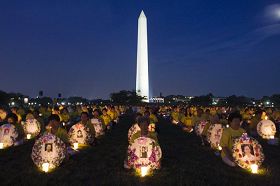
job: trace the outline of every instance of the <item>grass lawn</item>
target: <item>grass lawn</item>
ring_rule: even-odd
[[[265,155],[265,160],[263,164],[264,174],[253,175],[239,168],[231,168],[224,165],[220,158],[216,156],[210,148],[201,146],[199,138],[193,134],[188,134],[164,120],[160,120],[159,128],[160,126],[159,140],[163,153],[162,168],[150,176],[143,178],[136,176],[133,170],[125,170],[123,167],[123,161],[126,156],[127,144],[127,132],[132,122],[131,117],[124,117],[116,127],[102,138],[97,145],[71,157],[68,161],[63,163],[60,167],[53,172],[46,174],[39,171],[33,163],[30,156],[34,141],[30,141],[23,145],[0,151],[0,185],[35,185],[39,186],[44,185],[270,185],[280,185],[279,177],[280,175],[280,151],[279,146],[268,146],[264,140],[258,139],[263,147]]]

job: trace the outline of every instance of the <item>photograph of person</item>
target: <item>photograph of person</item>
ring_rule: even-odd
[[[142,146],[141,149],[141,158],[147,158],[147,154],[148,148],[146,146]]]
[[[255,154],[254,156],[253,146],[248,144],[245,144],[241,146],[242,150],[243,158],[242,156],[242,161],[247,161],[252,162],[250,161],[255,161],[256,159]]]
[[[52,143],[46,143],[45,146],[45,151],[48,152],[52,152],[53,150],[53,148]]]
[[[9,128],[5,128],[4,131],[4,135],[8,135],[10,130]]]
[[[77,133],[77,138],[83,138],[83,135],[81,130],[78,130]]]

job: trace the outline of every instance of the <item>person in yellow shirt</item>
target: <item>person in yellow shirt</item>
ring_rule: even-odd
[[[95,129],[93,125],[90,120],[89,115],[87,112],[82,112],[80,117],[81,119],[80,123],[81,123],[86,127],[90,129],[90,132],[94,140],[95,136]]]
[[[108,112],[106,108],[104,108],[102,109],[102,113],[101,117],[104,122],[104,123],[106,127],[106,129],[110,129],[112,126],[112,122],[111,124],[112,119],[111,118],[107,113]]]
[[[257,125],[262,119],[262,115],[263,111],[262,110],[258,110],[254,113],[256,114],[253,116],[249,125],[249,134],[252,136],[257,136]]]
[[[6,110],[2,107],[0,107],[0,125],[4,124],[4,123],[6,119],[7,114]]]
[[[51,114],[53,115],[50,115],[48,119],[48,123],[46,127],[46,131],[49,132],[54,135],[61,139],[66,145],[69,145],[69,138],[66,130],[61,127],[60,121],[60,117],[56,114]]]
[[[62,121],[62,122],[66,123],[69,122],[70,118],[70,116],[67,109],[65,107],[62,111],[61,109],[61,114],[60,114]]]
[[[232,149],[234,142],[234,140],[242,136],[242,134],[246,132],[244,129],[240,128],[240,122],[242,121],[242,117],[239,112],[234,112],[229,115],[228,121],[231,127],[224,129],[221,139],[220,145],[222,148],[221,156],[224,163],[225,163],[228,165],[233,167],[237,165],[234,162],[232,155]]]
[[[22,117],[18,112],[18,108],[16,107],[12,107],[11,110],[11,112],[17,115],[17,120],[18,118],[17,123],[21,123],[22,119]]]
[[[108,108],[108,112],[107,113],[110,117],[112,119],[112,123],[113,122],[117,123],[118,121],[118,115],[114,107],[113,106],[109,106]]]
[[[171,113],[171,117],[173,125],[174,124],[179,124],[180,121],[182,116],[180,112],[180,110],[176,105],[175,107],[174,105],[173,110]]]
[[[155,140],[157,145],[158,143],[157,133],[153,132],[149,132],[148,128],[149,124],[149,122],[150,122],[148,118],[144,116],[145,117],[141,117],[141,115],[137,120],[137,122],[140,128],[140,131],[139,131],[133,135],[132,136],[130,142],[131,143],[133,143],[135,140],[136,139],[140,137],[147,137]]]
[[[181,119],[181,123],[183,124],[183,130],[187,131],[188,132],[192,132],[193,130],[193,125],[194,127],[193,122],[193,120],[192,122],[193,118],[193,114],[192,116],[191,112],[189,108],[187,108],[184,115]]]
[[[153,114],[150,114],[152,113],[148,110],[147,109],[144,113],[144,117],[145,115],[148,119],[149,117],[150,123],[154,123],[154,124],[158,123],[158,121],[157,117]]]

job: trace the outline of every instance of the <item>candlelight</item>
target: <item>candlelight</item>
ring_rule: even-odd
[[[149,171],[148,167],[141,167],[141,177],[143,177],[147,175],[148,173],[148,169]]]
[[[272,135],[271,134],[270,139],[274,139],[274,135]]]
[[[4,147],[4,143],[0,143],[0,149],[3,149]]]
[[[268,116],[265,116],[265,120],[268,120]]]
[[[49,170],[49,163],[43,163],[42,166],[42,170],[47,173]]]
[[[219,144],[218,146],[218,150],[221,151],[222,149],[222,148]]]
[[[78,143],[73,143],[73,146],[74,150],[77,150],[79,145]]]
[[[27,139],[31,139],[31,134],[27,134]]]
[[[257,174],[258,172],[258,165],[256,164],[252,164],[251,167],[251,171],[253,174]]]

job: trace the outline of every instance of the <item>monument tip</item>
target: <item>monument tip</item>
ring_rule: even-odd
[[[142,9],[140,16],[138,17],[146,17],[144,11]]]

